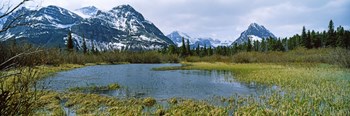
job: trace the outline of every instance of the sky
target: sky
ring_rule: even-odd
[[[233,41],[239,37],[240,33],[247,29],[250,23],[254,22],[263,25],[278,37],[289,37],[301,32],[303,25],[308,29],[317,30],[319,31],[326,30],[329,22],[331,18],[336,26],[343,25],[348,31],[350,27],[350,0],[35,0],[32,2],[27,4],[27,6],[41,6],[56,5],[67,9],[72,10],[87,6],[95,6],[102,10],[109,10],[117,6],[126,4],[130,5],[139,12],[143,14],[146,19],[152,22],[166,35],[174,31],[179,31],[184,32],[194,37],[211,37],[216,39],[229,40]],[[11,0],[14,4],[16,0]]]

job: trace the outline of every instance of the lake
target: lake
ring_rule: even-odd
[[[133,97],[137,98],[152,97],[156,99],[180,98],[195,99],[208,99],[216,96],[227,97],[238,94],[239,95],[254,95],[264,91],[264,87],[259,86],[252,84],[246,84],[236,81],[232,72],[224,71],[214,71],[192,70],[180,70],[158,71],[152,70],[153,68],[173,66],[181,66],[181,64],[124,64],[120,65],[103,65],[91,66],[58,73],[40,82],[45,83],[45,87],[50,90],[65,91],[73,87],[86,87],[94,85],[99,86],[108,85],[112,83],[117,83],[123,87],[117,90],[104,91],[100,91],[96,94],[100,94],[125,98]]]

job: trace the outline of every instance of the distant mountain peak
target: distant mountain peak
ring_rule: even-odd
[[[207,47],[211,46],[212,47],[223,46],[227,46],[233,42],[223,41],[218,40],[220,39],[214,39],[209,37],[197,38],[192,37],[187,34],[183,32],[177,31],[173,31],[173,32],[167,35],[167,37],[171,39],[178,47],[182,46],[182,38],[183,38],[186,40],[184,41],[189,40],[190,44],[191,47],[194,48],[198,46],[196,45],[200,45],[202,47],[206,46]]]
[[[242,32],[239,38],[238,38],[232,43],[235,44],[242,44],[248,41],[248,39],[251,39],[255,41],[258,40],[256,41],[261,41],[262,38],[268,38],[270,37],[275,38],[277,37],[262,25],[260,25],[256,23],[251,23],[248,27],[248,29]]]
[[[82,17],[85,18],[89,18],[96,15],[99,10],[97,7],[93,6],[88,6],[84,7],[74,10],[75,12],[76,13]]]
[[[112,10],[121,10],[126,11],[137,12],[133,7],[127,4],[125,5],[120,5],[112,8]]]

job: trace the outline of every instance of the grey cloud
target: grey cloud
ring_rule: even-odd
[[[72,10],[83,6],[94,5],[101,9],[107,10],[122,4],[129,4],[144,15],[146,19],[150,20],[166,34],[170,33],[172,31],[177,30],[185,32],[191,35],[215,37],[233,40],[237,38],[241,32],[245,30],[250,23],[255,22],[265,26],[276,35],[281,37],[290,36],[300,32],[303,25],[310,29],[315,29],[317,30],[326,29],[330,19],[333,19],[336,25],[342,25],[346,27],[350,27],[350,12],[350,0],[267,0],[186,0],[105,0],[101,1],[93,0],[60,0],[60,3],[55,0],[42,0],[43,5],[53,4]]]

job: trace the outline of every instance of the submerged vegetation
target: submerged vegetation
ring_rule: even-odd
[[[117,83],[114,83],[110,84],[106,86],[96,86],[96,85],[85,87],[79,87],[69,88],[68,92],[69,91],[74,92],[87,92],[92,93],[100,91],[103,91],[116,90],[120,88],[120,84],[119,86]]]

